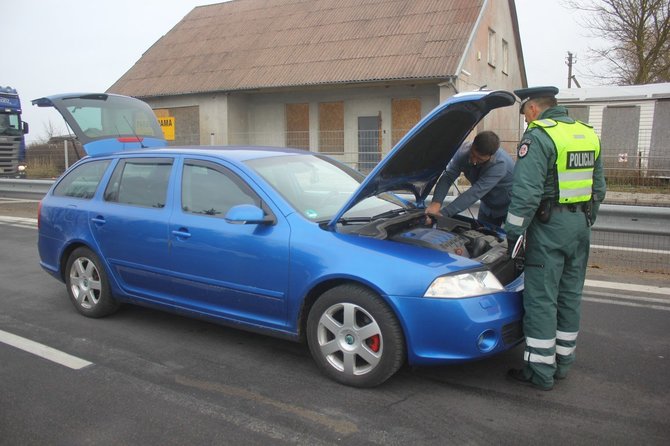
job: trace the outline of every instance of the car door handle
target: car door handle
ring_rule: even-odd
[[[102,216],[99,215],[95,217],[90,220],[97,225],[104,225],[106,222],[105,218]]]
[[[191,237],[191,233],[189,232],[187,228],[181,228],[178,230],[173,230],[172,233],[174,236],[180,239],[186,239]]]

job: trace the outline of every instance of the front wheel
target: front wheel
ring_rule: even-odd
[[[309,313],[307,324],[307,340],[312,356],[319,367],[326,375],[343,384],[358,387],[372,387],[383,383],[399,369],[405,360],[405,350],[404,337],[399,323],[393,312],[380,297],[368,289],[355,285],[342,285],[325,292],[315,303]]]
[[[108,279],[104,267],[96,255],[89,248],[81,247],[74,250],[68,259],[66,266],[66,284],[69,296],[77,311],[88,317],[97,318],[106,316],[116,311],[119,305],[112,295]]]

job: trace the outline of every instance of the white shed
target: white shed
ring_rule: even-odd
[[[630,174],[634,171],[644,176],[670,178],[670,83],[569,89],[562,89],[557,97],[559,104],[567,107],[570,115],[575,118],[593,125],[600,138],[606,168],[611,173],[617,172]]]

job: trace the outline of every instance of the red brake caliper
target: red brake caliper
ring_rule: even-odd
[[[373,336],[367,339],[366,342],[370,349],[374,352],[378,352],[380,349],[380,336],[378,335],[373,335]]]

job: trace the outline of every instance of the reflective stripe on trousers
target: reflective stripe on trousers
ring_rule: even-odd
[[[556,340],[556,353],[558,362],[567,362],[568,359],[571,359],[574,354],[576,347],[576,341],[578,336],[578,332],[569,332],[557,331]]]
[[[548,339],[539,339],[530,337],[526,337],[526,349],[524,353],[524,361],[539,364],[546,364],[551,365],[555,364],[556,338]]]

